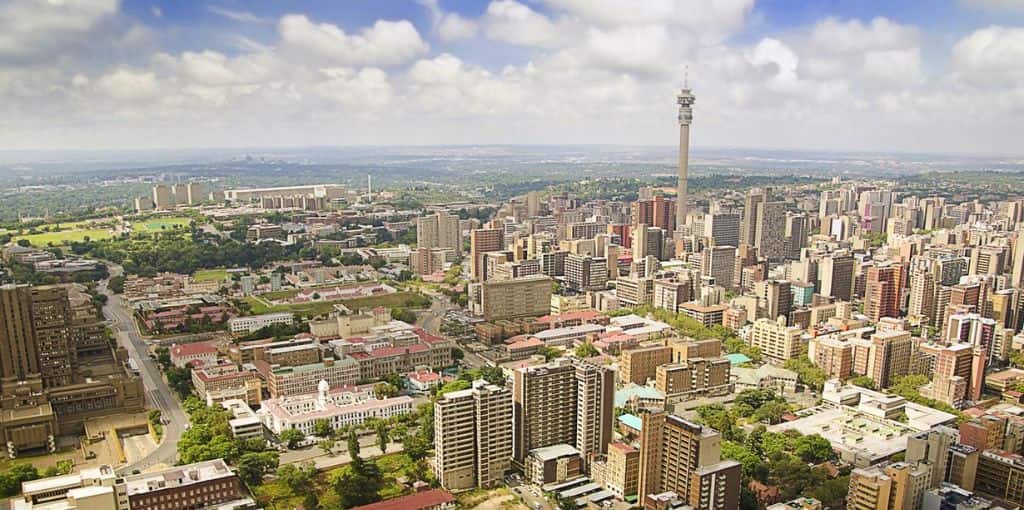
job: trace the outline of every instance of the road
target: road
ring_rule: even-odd
[[[119,468],[120,473],[129,474],[136,470],[142,471],[159,464],[173,465],[177,458],[177,444],[188,423],[188,418],[183,408],[164,379],[158,365],[149,357],[149,348],[140,333],[130,311],[123,306],[120,301],[107,287],[107,282],[101,282],[98,288],[108,299],[102,313],[110,323],[119,344],[127,349],[130,356],[136,360],[144,385],[148,409],[159,409],[166,422],[162,441],[155,450],[142,459]],[[112,276],[120,275],[123,271],[122,267],[111,264],[109,268]]]

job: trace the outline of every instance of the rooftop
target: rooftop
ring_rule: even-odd
[[[217,479],[235,477],[234,473],[227,465],[223,459],[214,460],[174,467],[160,471],[129,476],[125,478],[126,489],[129,496],[147,493],[168,488],[184,486]]]
[[[453,495],[447,491],[442,489],[434,489],[366,505],[355,507],[351,510],[419,510],[438,506],[443,504],[454,503],[455,499]]]
[[[579,456],[580,452],[575,448],[566,444],[557,444],[555,445],[534,449],[529,452],[530,457],[535,457],[543,461],[553,460],[558,458],[575,455]]]

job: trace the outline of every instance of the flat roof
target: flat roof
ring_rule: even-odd
[[[544,461],[556,459],[562,457],[573,455],[578,455],[581,453],[575,448],[566,444],[556,444],[551,446],[533,449],[529,453],[530,456],[534,456]]]
[[[622,424],[636,430],[642,430],[642,419],[638,416],[631,414],[621,414],[618,419]]]

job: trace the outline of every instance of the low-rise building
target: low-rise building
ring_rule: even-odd
[[[233,364],[227,363],[193,369],[191,373],[193,386],[198,397],[209,405],[214,405],[225,400],[236,399],[244,400],[248,405],[258,405],[262,399],[260,376],[253,368],[242,368]]]
[[[244,400],[235,399],[221,401],[221,406],[230,411],[234,417],[228,421],[234,438],[238,439],[261,438],[264,436],[263,425],[259,418]]]
[[[310,364],[294,366],[273,366],[261,361],[254,363],[264,376],[270,396],[275,399],[282,397],[307,394],[322,380],[326,380],[331,387],[339,387],[355,385],[360,379],[360,365],[352,356],[339,359],[326,359],[321,362]]]
[[[268,326],[276,324],[291,324],[294,320],[294,315],[289,312],[282,312],[260,315],[237,317],[228,320],[228,325],[231,332],[236,334],[251,333]]]
[[[237,475],[227,465],[223,459],[214,460],[169,468],[164,470],[125,477],[123,483],[130,510],[188,510],[200,508],[209,508],[235,501],[250,503],[244,507],[253,508],[257,507],[247,496]]]
[[[457,502],[454,496],[449,492],[443,489],[432,489],[382,501],[366,505],[354,507],[352,510],[445,510],[457,508]]]
[[[204,342],[195,342],[197,343],[179,344],[173,345],[169,350],[171,362],[175,367],[181,368],[188,365],[199,366],[211,365],[215,363],[217,358],[217,349],[211,344]]]
[[[378,418],[385,419],[406,414],[413,410],[413,399],[407,396],[379,399],[374,396],[372,385],[359,387],[339,387],[332,391],[331,386],[326,380],[321,380],[317,386],[317,393],[287,396],[264,401],[257,414],[264,425],[276,435],[287,429],[297,429],[308,435],[314,435],[315,423],[320,420],[327,420],[333,429],[351,425],[360,425],[370,418]]]

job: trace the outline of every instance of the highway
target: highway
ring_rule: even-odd
[[[130,356],[135,359],[138,365],[145,389],[148,409],[159,409],[165,422],[163,438],[157,448],[144,458],[117,469],[123,474],[129,474],[136,470],[143,471],[158,464],[174,465],[177,458],[177,444],[188,423],[188,418],[184,410],[165,381],[159,368],[149,355],[149,347],[143,339],[132,316],[131,311],[122,306],[119,299],[107,287],[107,282],[100,282],[99,290],[109,298],[103,309],[103,314],[110,323],[118,343],[126,348]],[[109,268],[112,276],[120,275],[123,271],[121,267],[111,264]]]

